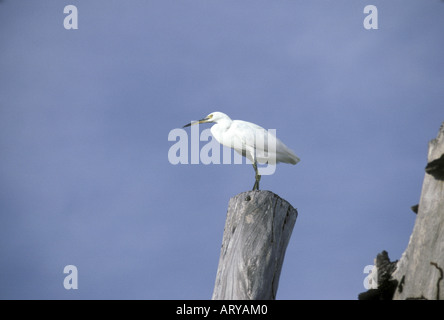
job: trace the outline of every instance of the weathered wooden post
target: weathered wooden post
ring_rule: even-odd
[[[281,270],[286,250],[298,213],[289,203],[270,191],[250,191],[241,193],[230,199],[228,209],[214,291],[212,300],[266,300],[275,299]]]
[[[382,263],[376,263],[376,271],[378,287],[360,295],[359,299],[392,299],[396,300],[421,299],[444,300],[444,167],[444,121],[439,131],[437,138],[430,141],[428,152],[428,163],[425,169],[426,173],[424,179],[419,205],[411,208],[417,213],[415,224],[407,248],[398,262],[390,262],[386,251],[377,256]]]
[[[396,270],[393,274],[393,278],[398,280],[399,285],[394,295],[393,299],[444,299],[444,283],[443,279],[444,261],[444,122],[439,131],[437,138],[430,141],[428,153],[428,166],[427,164],[415,225],[407,248],[398,263]]]

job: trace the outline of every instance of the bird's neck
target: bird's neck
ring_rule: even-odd
[[[232,123],[232,119],[225,119],[218,121],[216,124],[211,127],[211,132],[214,138],[220,143],[224,145],[227,145],[224,141],[224,133],[226,133],[229,129]]]
[[[217,121],[217,125],[219,129],[224,130],[224,131],[229,129],[233,121],[229,118],[228,119],[224,119]]]

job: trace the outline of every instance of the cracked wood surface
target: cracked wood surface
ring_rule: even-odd
[[[444,171],[443,165],[444,145],[444,122],[439,131],[437,138],[432,140],[429,145],[426,173],[424,179],[417,216],[412,234],[407,248],[403,254],[397,265],[397,269],[393,274],[393,278],[401,282],[402,280],[402,287],[398,287],[394,295],[393,299],[444,299],[443,278],[442,269],[444,265],[444,179],[443,173]]]
[[[281,270],[286,250],[298,213],[289,203],[270,191],[246,191],[230,199],[228,209],[215,285],[212,299],[217,300],[225,299],[230,300],[234,299],[241,300],[266,300],[275,299]]]

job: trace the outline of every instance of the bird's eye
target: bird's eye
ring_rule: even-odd
[[[213,114],[210,114],[210,116],[209,114],[207,118],[210,119],[213,117]]]

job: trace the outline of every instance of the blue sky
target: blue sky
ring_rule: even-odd
[[[261,188],[275,192],[298,209],[299,215],[287,250],[278,290],[277,299],[354,299],[363,291],[364,269],[381,250],[388,250],[391,260],[399,259],[409,240],[415,218],[409,207],[419,202],[429,140],[435,137],[444,118],[444,61],[444,4],[440,1],[228,1],[84,1],[0,1],[0,299],[211,299],[229,198],[251,188],[255,180],[252,165],[171,165],[168,160],[168,132],[215,111],[223,111],[235,119],[247,120],[273,130],[302,160],[295,166],[280,163],[274,175],[262,177]],[[70,3],[78,7],[79,30],[65,30],[63,8]],[[379,30],[366,30],[363,26],[365,5],[377,5]],[[64,266],[75,265],[79,273],[78,290],[64,290]]]

